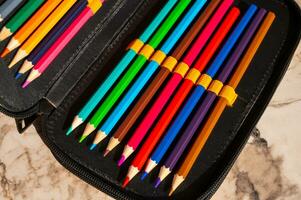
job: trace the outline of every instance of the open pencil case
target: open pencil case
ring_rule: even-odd
[[[156,190],[152,184],[157,175],[158,169],[145,181],[140,181],[139,177],[134,178],[127,188],[121,188],[121,182],[126,174],[131,158],[121,168],[117,167],[116,161],[119,157],[124,145],[120,145],[110,156],[103,158],[102,153],[108,141],[106,140],[94,151],[89,151],[90,139],[81,144],[77,143],[79,135],[83,130],[84,126],[79,127],[69,138],[64,134],[75,115],[121,58],[128,44],[137,37],[162,7],[166,1],[152,0],[108,0],[104,5],[101,11],[94,16],[55,60],[45,74],[24,90],[20,86],[24,79],[17,80],[13,79],[18,66],[8,70],[7,64],[10,57],[0,60],[0,111],[7,115],[15,118],[18,129],[20,133],[33,123],[42,139],[59,162],[78,177],[102,191],[118,199],[209,199],[219,187],[247,141],[251,132],[268,104],[273,94],[285,73],[300,39],[301,23],[301,17],[298,5],[292,0],[241,0],[234,3],[243,10],[248,5],[253,3],[275,13],[276,19],[239,86],[237,92],[239,96],[233,107],[225,110],[206,145],[185,182],[173,196],[168,197],[168,189],[172,177],[170,177]],[[0,46],[2,50],[6,45],[4,41]]]

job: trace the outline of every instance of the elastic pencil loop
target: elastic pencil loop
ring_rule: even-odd
[[[173,71],[173,70],[177,64],[178,62],[179,61],[175,58],[171,56],[170,56],[166,58],[163,63],[162,66],[163,67],[169,70],[170,72]]]
[[[202,74],[197,83],[199,85],[200,85],[206,89],[207,89],[212,81],[212,79],[209,75],[205,74]]]
[[[195,84],[201,73],[200,71],[194,68],[190,69],[188,73],[185,78],[185,79],[190,80]]]
[[[151,46],[147,44],[141,49],[142,50],[138,53],[148,59],[151,57],[154,52],[154,48]]]
[[[151,58],[150,60],[153,61],[157,62],[159,65],[163,62],[166,57],[166,55],[163,51],[159,50],[157,50]]]
[[[236,93],[234,88],[228,85],[225,85],[222,89],[219,95],[219,96],[223,98],[227,101],[227,105],[232,107],[236,100],[238,96],[237,93]]]
[[[210,91],[214,93],[218,96],[223,87],[223,83],[221,81],[217,80],[213,80],[208,89],[208,91]]]
[[[144,46],[144,42],[139,39],[135,39],[127,48],[127,50],[131,49],[132,50],[138,54],[138,53],[142,48]]]
[[[91,9],[94,14],[102,7],[102,3],[98,0],[91,0],[93,1],[89,1],[88,7]]]
[[[180,75],[184,78],[185,75],[189,69],[189,67],[186,63],[182,62],[180,62],[177,66],[175,70],[174,69],[174,73],[176,73]]]

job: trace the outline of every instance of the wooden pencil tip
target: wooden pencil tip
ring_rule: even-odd
[[[168,196],[172,196],[172,195],[174,191],[175,190],[171,190],[168,195]]]
[[[11,30],[6,27],[3,27],[0,33],[0,41],[4,41],[5,40],[12,35],[11,31],[9,31]]]
[[[27,56],[28,56],[27,52],[25,50],[21,49],[20,49],[16,54],[11,62],[9,66],[9,68],[13,67],[15,65]]]

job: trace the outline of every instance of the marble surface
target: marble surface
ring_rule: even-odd
[[[281,84],[248,143],[224,182],[212,199],[216,200],[224,199],[233,200],[301,200],[301,170],[300,153],[301,137],[299,126],[301,115],[301,44],[295,55],[291,65]],[[104,200],[111,198],[83,182],[63,168],[53,157],[49,151],[41,141],[33,128],[30,128],[25,134],[21,136],[16,133],[16,129],[14,125],[14,120],[0,114],[0,200],[47,200],[58,199],[62,200],[73,199],[87,200],[100,199]],[[301,0],[298,1],[301,6]]]

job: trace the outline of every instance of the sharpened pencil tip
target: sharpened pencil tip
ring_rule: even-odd
[[[118,166],[120,167],[124,162],[125,161],[125,157],[126,156],[122,155],[118,162]]]
[[[24,74],[17,72],[15,76],[15,79],[18,79]]]
[[[80,137],[79,143],[81,143],[85,140],[87,136],[83,135]]]
[[[141,177],[141,181],[143,181],[148,175],[148,173],[144,171]]]
[[[4,48],[6,49],[2,52],[1,57],[3,58],[7,56],[10,52],[11,51],[7,48]]]
[[[159,179],[158,177],[155,181],[154,187],[157,188],[158,188],[158,187],[161,183],[160,177]]]
[[[106,149],[103,155],[105,158],[110,152],[110,150]]]
[[[31,82],[27,81],[25,81],[25,82],[22,86],[23,89],[27,87]]]
[[[168,196],[172,196],[172,195],[174,191],[172,190],[171,190],[168,195]]]
[[[72,132],[73,130],[71,126],[66,133],[66,136],[69,136]]]
[[[127,176],[124,181],[122,187],[125,188],[128,184],[130,182],[130,178]]]
[[[97,144],[92,144],[90,147],[90,151],[94,150],[96,148]]]

